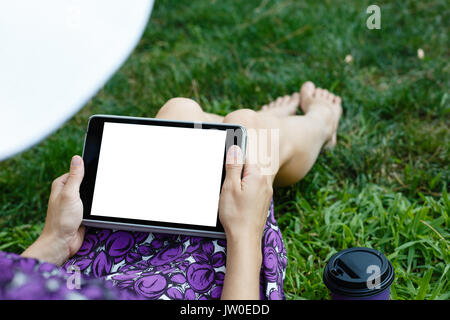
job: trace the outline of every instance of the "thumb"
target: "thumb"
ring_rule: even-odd
[[[226,160],[226,174],[225,181],[227,181],[233,185],[240,188],[241,176],[243,165],[243,157],[242,152],[239,146],[233,145],[228,149]]]
[[[78,195],[79,193],[79,189],[84,176],[84,167],[83,160],[80,156],[76,155],[77,156],[72,157],[69,174],[66,183],[64,187],[64,191],[72,195]]]

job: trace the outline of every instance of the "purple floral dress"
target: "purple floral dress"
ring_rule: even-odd
[[[62,268],[53,267],[59,270],[61,282],[66,281],[74,268],[83,273],[83,288],[90,287],[87,294],[82,290],[61,290],[73,298],[73,291],[77,292],[75,298],[80,297],[106,299],[178,299],[193,300],[220,299],[225,275],[226,249],[226,241],[209,238],[153,233],[134,232],[105,229],[88,228],[82,245],[78,253],[65,263]],[[260,277],[260,299],[284,299],[283,284],[287,261],[285,248],[280,231],[274,217],[273,201],[270,207],[262,241],[263,259]],[[0,298],[17,298],[20,287],[13,289],[3,282],[0,275]],[[20,260],[33,260],[10,255],[2,258],[6,261],[13,261],[19,269],[13,272],[10,282],[14,282],[14,273],[20,270]],[[41,278],[38,282],[45,286],[47,281],[57,279],[57,271],[52,271],[43,276],[41,271]],[[37,263],[33,270],[30,266],[27,270],[39,271],[45,263]],[[60,297],[54,292],[53,297],[66,299],[64,295]],[[92,296],[93,288],[98,288],[97,292]],[[0,256],[0,274],[2,270],[2,261]],[[30,281],[24,280],[25,285]]]

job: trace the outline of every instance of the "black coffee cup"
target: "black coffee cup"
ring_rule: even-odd
[[[394,271],[392,265],[386,257],[375,249],[359,247],[344,250],[337,253],[331,257],[324,270],[323,277],[323,281],[330,291],[333,300],[389,300],[390,294],[390,287],[394,279]]]

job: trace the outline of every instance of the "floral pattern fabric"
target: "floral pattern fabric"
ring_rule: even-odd
[[[78,253],[64,264],[61,268],[50,264],[12,254],[0,252],[0,299],[33,299],[37,298],[46,299],[176,299],[194,300],[217,299],[221,297],[226,265],[226,240],[189,236],[155,233],[133,232],[118,230],[87,228],[84,241]],[[283,282],[285,275],[287,261],[285,248],[280,231],[274,217],[273,201],[270,207],[262,240],[262,250],[263,260],[260,276],[260,299],[284,299]],[[83,277],[81,288],[68,290],[67,282],[74,269],[81,270]]]
[[[86,233],[84,242],[78,253],[65,264],[66,268],[71,265],[77,265],[84,274],[102,278],[113,282],[115,286],[134,293],[147,299],[184,299],[189,300],[220,299],[225,275],[226,253],[226,241],[219,239],[157,233],[148,233],[89,228]],[[287,261],[285,248],[280,231],[274,217],[274,209],[272,201],[269,211],[262,241],[263,259],[260,278],[260,299],[284,299],[283,284]]]
[[[91,278],[79,276],[79,287],[74,287],[73,273],[68,273],[64,269],[52,264],[31,258],[25,258],[19,255],[12,253],[0,252],[0,300],[7,300],[95,300],[99,299],[104,300],[116,299],[125,300],[133,300],[143,298],[131,292],[115,288],[112,282],[107,282],[102,279]]]

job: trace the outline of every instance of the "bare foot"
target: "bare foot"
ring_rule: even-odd
[[[276,100],[271,102],[267,105],[262,106],[260,111],[268,114],[280,117],[295,115],[300,104],[300,94],[297,92],[291,95],[287,95],[282,97],[278,97]]]
[[[312,82],[308,81],[303,84],[300,91],[300,105],[305,115],[309,115],[323,119],[325,121],[327,129],[326,130],[328,138],[325,147],[330,148],[336,144],[337,140],[337,131],[339,120],[342,114],[341,98],[331,93],[327,90],[320,88],[316,88]]]

